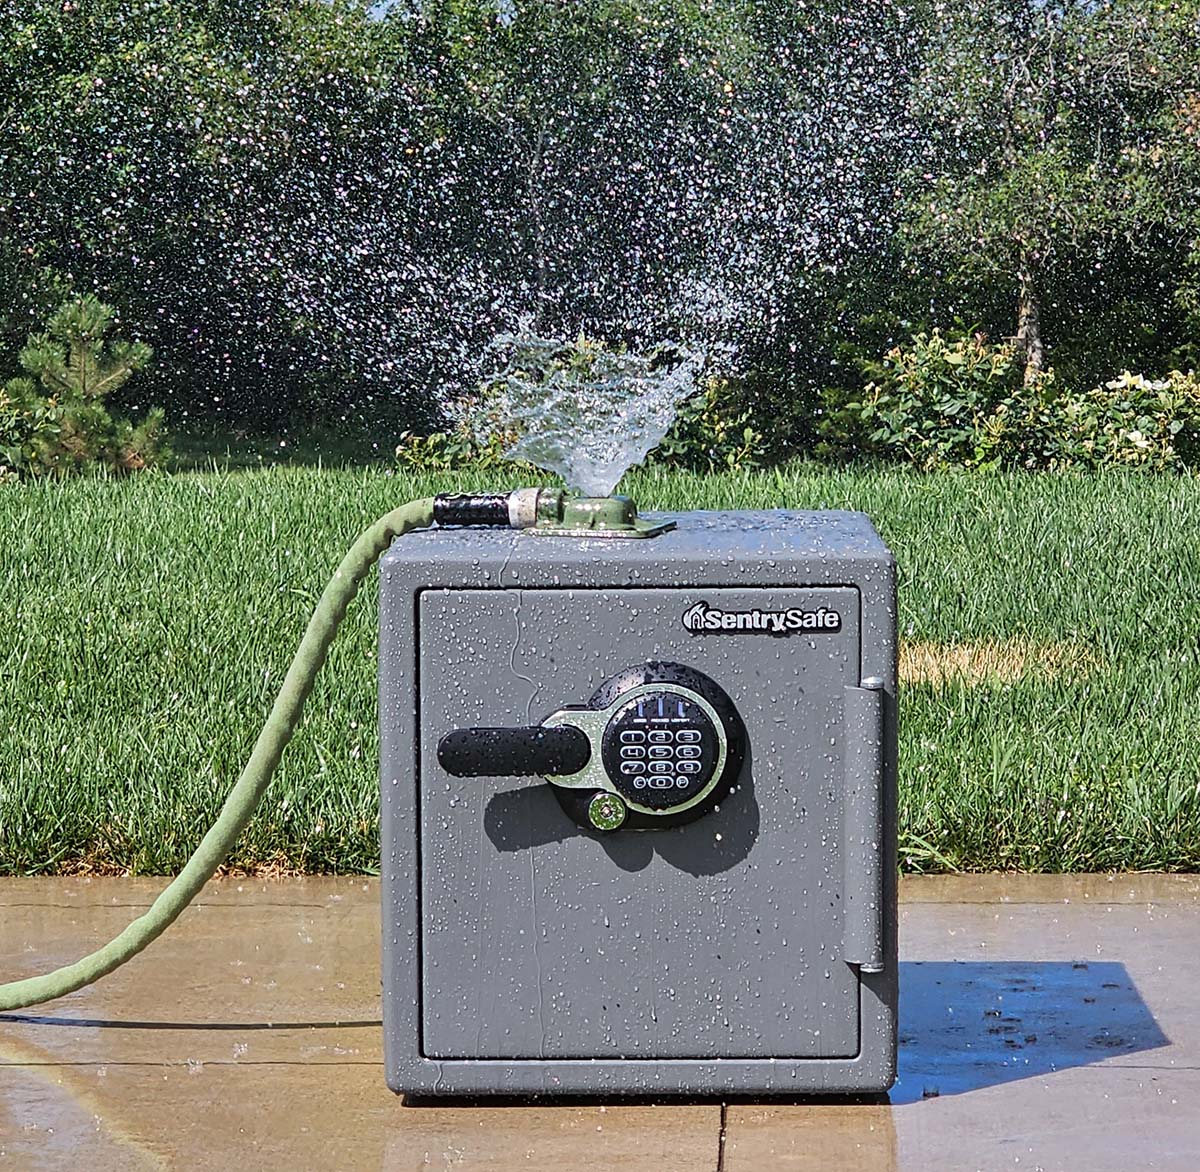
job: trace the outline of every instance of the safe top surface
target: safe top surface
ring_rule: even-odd
[[[892,555],[865,514],[842,510],[819,511],[771,509],[641,514],[647,521],[674,520],[676,528],[656,537],[643,539],[572,538],[501,529],[437,528],[409,533],[385,555],[383,566],[398,562],[424,561],[447,554],[454,558],[494,557],[501,548],[511,554],[513,565],[543,566],[551,561],[602,563],[617,568],[644,570],[647,562],[698,558],[713,559],[727,570],[736,562],[804,561],[808,563],[855,561],[892,561]]]

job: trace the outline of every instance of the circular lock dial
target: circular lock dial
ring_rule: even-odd
[[[619,706],[606,726],[602,738],[601,753],[604,769],[613,785],[626,799],[655,811],[668,810],[688,803],[710,785],[722,754],[719,734],[708,714],[689,692],[668,688],[641,694]]]
[[[606,829],[589,816],[587,802],[602,794],[628,807],[622,828],[638,830],[682,825],[713,810],[727,795],[741,772],[746,752],[745,727],[730,697],[714,680],[696,669],[668,661],[650,661],[626,668],[605,680],[584,706],[561,709],[544,720],[543,728],[574,727],[585,733],[593,748],[588,764],[576,772],[547,778],[564,810],[579,824]]]

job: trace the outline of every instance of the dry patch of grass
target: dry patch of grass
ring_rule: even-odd
[[[1065,672],[1088,673],[1096,669],[1099,660],[1091,649],[1068,643],[1038,643],[1026,640],[1014,639],[955,644],[943,644],[919,641],[901,643],[899,670],[901,683],[910,685],[960,683],[971,685],[987,683],[1013,683],[1032,675],[1057,676]]]

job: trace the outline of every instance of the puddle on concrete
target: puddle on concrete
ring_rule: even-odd
[[[1109,1058],[1157,1049],[1170,1044],[1121,962],[938,962],[902,962],[900,966],[899,1077],[889,1097],[894,1104],[965,1092],[1096,1063]]]

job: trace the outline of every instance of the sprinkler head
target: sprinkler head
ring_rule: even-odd
[[[651,538],[676,527],[674,521],[652,521],[639,517],[637,507],[631,498],[624,496],[591,497],[577,496],[560,489],[538,489],[534,490],[519,490],[519,494],[536,493],[532,510],[527,503],[522,512],[533,517],[532,523],[520,526],[537,535],[618,538]]]

